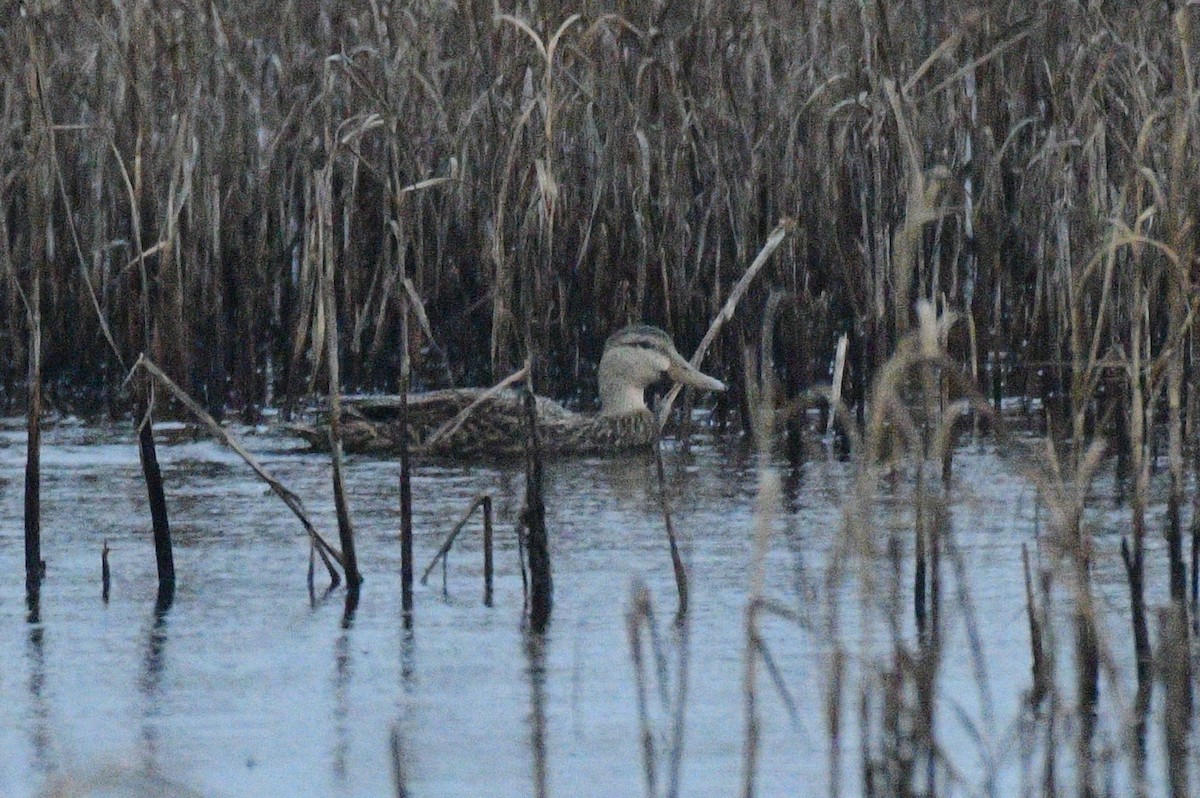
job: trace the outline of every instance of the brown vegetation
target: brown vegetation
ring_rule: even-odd
[[[459,3],[30,3],[27,22],[10,12],[2,24],[32,36],[5,35],[0,53],[0,171],[6,187],[0,217],[2,395],[9,405],[22,402],[28,337],[18,293],[44,251],[43,343],[50,397],[109,396],[124,377],[99,325],[98,307],[126,363],[141,349],[138,268],[148,270],[154,358],[180,385],[215,409],[272,403],[312,385],[320,257],[334,258],[343,379],[347,389],[398,387],[401,278],[413,279],[458,383],[487,384],[535,352],[541,390],[562,394],[584,383],[606,334],[630,320],[657,321],[689,348],[758,247],[781,217],[800,222],[766,277],[822,317],[823,328],[780,335],[781,365],[807,381],[823,375],[840,330],[849,328],[857,397],[910,321],[903,297],[936,299],[969,315],[950,350],[987,380],[989,361],[1021,365],[998,390],[1069,395],[1073,336],[1092,339],[1102,355],[1130,330],[1129,293],[1104,290],[1101,265],[1147,264],[1150,288],[1164,287],[1162,263],[1184,268],[1195,171],[1186,169],[1195,115],[1167,3],[1019,4],[703,3],[544,3],[501,8],[476,0]],[[1161,345],[1167,320],[1188,306],[1154,290],[1149,333]],[[899,237],[900,220],[928,199],[946,204],[914,239]],[[38,70],[52,143],[34,147],[38,123],[29,71]],[[440,356],[414,351],[415,384],[445,379]],[[726,345],[713,354],[736,379],[738,354]],[[42,166],[53,157],[53,182],[19,178]],[[318,230],[334,237],[321,251]]]

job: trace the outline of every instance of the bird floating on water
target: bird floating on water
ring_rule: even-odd
[[[725,391],[725,384],[693,367],[680,355],[669,336],[659,328],[647,325],[630,325],[608,337],[598,368],[600,411],[593,415],[576,413],[545,397],[536,397],[535,404],[542,451],[567,454],[611,453],[651,445],[658,432],[657,419],[645,403],[644,389],[664,378],[686,386],[712,391]],[[515,390],[449,389],[408,396],[407,409],[410,447],[414,451],[448,455],[512,455],[523,453],[527,436],[526,416],[521,393]],[[343,447],[346,452],[393,453],[400,451],[402,430],[400,421],[401,403],[398,397],[344,399],[341,423]],[[317,448],[329,448],[328,425],[291,428]],[[464,417],[463,411],[475,404]]]

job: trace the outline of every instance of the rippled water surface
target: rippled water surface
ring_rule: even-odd
[[[179,587],[172,607],[156,613],[154,561],[145,493],[131,429],[65,424],[46,430],[43,457],[43,553],[48,566],[38,619],[28,618],[23,585],[22,512],[24,433],[12,424],[0,439],[0,796],[35,795],[55,782],[160,779],[212,796],[381,796],[394,794],[390,737],[398,729],[406,782],[416,796],[527,796],[534,793],[536,731],[541,728],[549,793],[568,797],[644,794],[635,677],[626,622],[635,583],[649,586],[669,683],[663,692],[652,672],[646,688],[654,738],[660,753],[670,735],[664,696],[673,696],[677,649],[670,623],[676,596],[653,462],[648,456],[555,461],[546,466],[546,499],[555,580],[554,613],[542,661],[531,660],[522,629],[522,584],[513,529],[523,490],[522,464],[420,463],[413,487],[418,575],[473,496],[490,492],[498,510],[495,607],[483,607],[479,523],[473,520],[450,558],[446,596],[436,568],[428,586],[418,587],[413,628],[405,632],[400,611],[397,464],[377,459],[350,457],[347,474],[365,589],[353,621],[343,625],[342,591],[311,601],[305,579],[309,550],[297,521],[230,450],[168,429],[160,449],[174,536]],[[952,518],[965,581],[947,580],[947,654],[941,677],[944,714],[938,733],[956,767],[982,784],[988,748],[1001,785],[1015,786],[1020,771],[1011,730],[1029,683],[1029,649],[1020,565],[1021,545],[1035,541],[1036,492],[1027,478],[988,445],[972,444],[958,451]],[[742,441],[702,438],[689,454],[666,447],[667,487],[691,576],[692,617],[682,793],[693,796],[738,794],[743,773],[745,612],[754,539],[755,461]],[[763,635],[799,712],[795,720],[760,667],[761,746],[757,779],[763,796],[824,792],[830,768],[823,702],[830,638],[821,629],[829,599],[824,581],[849,486],[850,466],[818,455],[798,472],[782,467],[783,489],[766,566],[766,593],[799,613],[806,626],[767,618]],[[336,541],[328,462],[275,431],[242,429],[239,434],[270,471],[303,497],[319,528]],[[1111,530],[1096,564],[1102,600],[1117,608],[1126,600]],[[910,488],[901,483],[879,520],[881,538],[909,523]],[[841,637],[865,651],[880,630],[856,620],[856,601],[845,600]],[[100,565],[104,540],[111,548],[112,588],[108,603],[101,600]],[[964,631],[970,618],[977,625],[983,657],[973,661]],[[859,791],[850,741],[843,785]],[[857,707],[849,706],[843,717],[847,738],[857,738]],[[974,741],[961,716],[977,725],[986,742]],[[1123,634],[1123,617],[1113,610],[1114,634]]]

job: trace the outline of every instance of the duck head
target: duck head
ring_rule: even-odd
[[[646,325],[631,325],[611,335],[607,341],[599,366],[598,380],[602,415],[625,415],[647,410],[644,393],[648,386],[665,378],[684,385],[711,391],[722,391],[726,388],[722,382],[695,369],[678,352],[669,336],[659,328]]]

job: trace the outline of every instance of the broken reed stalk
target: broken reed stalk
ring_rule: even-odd
[[[741,299],[757,275],[786,237],[796,226],[795,220],[784,218],[777,225],[769,236],[753,261],[731,291],[720,311],[712,320],[708,329],[689,361],[693,367],[698,368],[712,342],[726,322],[731,319]],[[662,402],[658,412],[658,424],[660,429],[665,426],[675,400],[683,386],[677,383],[668,392]]]
[[[660,504],[667,534],[678,598],[677,619],[681,623],[687,614],[689,593],[687,572],[678,547],[667,490],[661,444],[661,434],[654,439],[654,451],[660,498]]]
[[[409,300],[406,296],[402,300],[401,323],[401,346],[400,411],[399,415],[400,433],[400,471],[399,484],[401,529],[400,533],[401,555],[402,608],[406,621],[410,622],[413,608],[413,535],[412,510],[410,433],[408,421],[408,402],[411,377],[408,328],[409,312]]]
[[[430,449],[441,440],[457,431],[475,410],[479,406],[516,382],[528,379],[530,375],[530,363],[527,361],[522,368],[514,372],[480,394],[466,407],[432,433],[426,441],[422,443],[423,448]]]
[[[427,566],[420,579],[421,584],[425,585],[431,572],[440,561],[444,564],[453,545],[461,531],[477,509],[482,509],[483,521],[483,546],[485,590],[485,604],[490,606],[491,598],[493,553],[492,548],[492,500],[488,494],[480,494],[473,499],[471,503],[452,528],[439,549]]]
[[[333,587],[340,585],[340,578],[332,563],[342,564],[342,555],[326,541],[311,522],[300,498],[270,474],[244,446],[226,430],[197,402],[172,380],[146,355],[142,353],[126,380],[127,384],[138,369],[144,370],[186,407],[199,422],[220,442],[235,452],[291,511],[301,523],[326,567]]]
[[[527,380],[524,396],[524,405],[527,425],[525,505],[523,509],[523,522],[527,531],[526,548],[529,570],[530,599],[529,618],[531,630],[537,634],[544,632],[549,623],[552,607],[553,584],[542,488],[543,480],[542,462],[536,416],[536,400],[531,386]]]
[[[928,538],[926,525],[923,518],[924,508],[921,480],[923,469],[918,465],[918,500],[915,507],[916,521],[914,528],[915,535],[913,600],[914,618],[919,638],[923,641],[928,640],[926,580],[928,572],[927,563],[927,554]]]
[[[153,436],[152,415],[154,401],[152,380],[148,376],[132,383],[140,460],[146,485],[152,523],[159,588],[159,602],[166,607],[170,605],[175,586],[175,577],[171,536],[164,489]],[[125,160],[115,142],[111,143],[126,193],[134,243],[137,251],[135,262],[139,279],[136,309],[139,315],[141,340],[139,348],[142,353],[151,351],[154,343],[151,298],[152,285],[147,264],[147,251],[143,244],[141,217],[144,182],[142,150],[146,137],[143,127],[146,121],[140,103],[134,102],[130,122],[137,135],[133,147],[134,172],[131,178]]]
[[[829,409],[824,436],[827,442],[832,438],[837,414],[837,409],[841,403],[842,390],[849,339],[848,335],[844,333],[839,337],[835,352],[833,375],[828,403]]]

